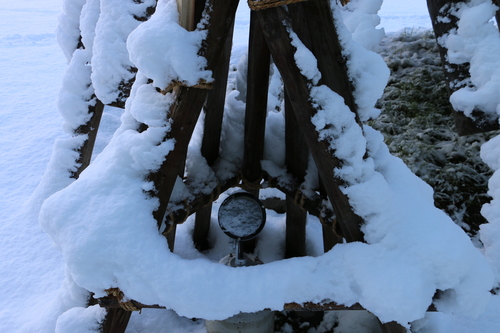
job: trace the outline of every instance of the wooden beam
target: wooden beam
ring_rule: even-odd
[[[106,333],[121,333],[125,332],[132,313],[123,309],[119,306],[117,307],[107,308],[107,312],[104,320],[101,327],[101,332]]]
[[[469,63],[458,64],[450,63],[447,55],[448,49],[440,43],[440,39],[454,29],[458,29],[458,18],[450,13],[451,6],[468,2],[461,0],[427,0],[427,5],[435,34],[447,85],[449,97],[454,92],[467,86],[470,75],[469,71],[470,67]],[[484,110],[474,109],[472,113],[473,119],[464,114],[463,110],[453,110],[453,114],[457,131],[459,135],[466,135],[499,129],[498,117],[493,119],[484,112]],[[447,19],[440,19],[443,17]]]
[[[148,179],[154,183],[156,192],[150,193],[159,198],[159,207],[153,214],[160,228],[161,227],[174,185],[179,173],[179,167],[184,164],[188,145],[197,120],[208,93],[207,90],[188,87],[178,87],[175,92],[176,101],[168,113],[168,120],[172,123],[171,130],[165,139],[176,139],[175,147],[168,155],[158,170],[150,173]],[[206,38],[203,42],[199,54],[207,59],[207,68],[213,70],[216,66],[228,34],[233,24],[238,1],[234,0],[223,1],[207,0],[205,7],[209,14],[208,23],[208,33]]]
[[[263,35],[261,26],[257,19],[255,12],[250,12],[250,28],[248,60],[246,106],[245,115],[244,148],[244,159],[242,171],[244,182],[252,183],[257,186],[262,178],[261,161],[263,157],[266,119],[267,115],[268,90],[270,67],[270,54]]]
[[[190,31],[194,30],[195,26],[195,0],[177,0],[177,4],[178,8],[180,25],[186,29],[186,30]]]
[[[357,107],[353,94],[354,88],[348,76],[346,61],[342,53],[342,49],[333,18],[329,0],[317,0],[297,3],[288,6],[291,26],[306,47],[308,47],[315,56],[318,63],[318,68],[322,76],[318,85],[324,84],[344,98],[345,103],[351,110],[355,114],[357,122],[361,127],[361,122],[357,114]]]
[[[334,213],[327,207],[323,203],[326,198],[316,193],[310,193],[307,195],[303,193],[299,187],[287,187],[280,185],[278,180],[271,177],[265,174],[264,176],[267,188],[276,188],[291,197],[297,205],[319,219],[323,224],[334,225]],[[201,194],[188,201],[176,202],[176,206],[181,206],[181,208],[168,212],[169,216],[169,220],[177,224],[183,223],[190,215],[199,211],[217,199],[220,194],[231,188],[240,186],[240,178],[236,176],[222,183],[209,194]]]
[[[285,158],[288,172],[296,177],[298,185],[303,183],[306,173],[308,165],[309,155],[308,147],[302,134],[290,102],[286,92],[285,93]],[[285,258],[298,257],[307,255],[306,246],[306,232],[307,212],[295,202],[294,197],[290,195],[286,195],[286,228],[285,251]]]
[[[224,44],[224,49],[220,59],[214,72],[214,83],[213,88],[208,94],[204,109],[205,113],[204,129],[201,147],[201,152],[207,161],[208,166],[212,166],[219,156],[220,140],[224,110],[229,67],[232,45],[233,30],[234,24],[233,24]],[[212,207],[211,203],[197,211],[195,220],[195,224],[193,234],[193,240],[197,249],[201,251],[208,249],[209,245],[207,239],[210,227]]]
[[[343,243],[342,233],[338,225],[335,217],[329,220],[322,223],[323,248],[325,253],[332,249],[335,245]],[[320,175],[318,175],[319,185],[320,187],[319,192],[321,196],[327,196],[323,181],[322,180]]]
[[[358,303],[348,306],[347,306],[333,302],[327,302],[317,303],[311,302],[299,303],[291,302],[283,305],[283,310],[294,311],[327,311],[350,310],[366,310]],[[98,299],[98,303],[101,307],[109,309],[117,308],[121,308],[120,302],[114,297],[109,297],[103,297]],[[131,301],[134,307],[139,309],[144,308],[161,309],[165,309],[165,307],[158,305],[148,305],[132,300]],[[432,303],[427,310],[429,312],[435,312],[437,311],[434,305]]]
[[[76,161],[79,165],[76,171],[71,173],[71,177],[77,179],[80,175],[83,170],[87,168],[90,164],[95,143],[99,127],[103,112],[104,107],[103,103],[94,96],[95,103],[93,106],[89,106],[88,111],[91,116],[88,122],[80,126],[76,129],[75,134],[80,135],[85,134],[89,136],[78,150],[79,156]]]
[[[328,142],[320,139],[315,127],[310,118],[317,112],[310,100],[310,82],[302,75],[294,60],[295,49],[291,44],[291,40],[285,25],[291,26],[290,19],[284,9],[280,7],[257,12],[261,21],[265,37],[274,60],[281,74],[297,119],[325,186],[330,201],[337,216],[344,237],[348,242],[357,241],[363,241],[363,235],[360,228],[363,221],[353,210],[347,197],[340,189],[345,184],[334,175],[334,169],[341,166],[341,162],[335,155]],[[318,30],[318,34],[324,33],[331,35],[336,34],[336,29],[328,31]],[[349,81],[343,83],[350,85]]]
[[[347,105],[356,115],[356,119],[361,127],[361,123],[357,114],[357,107],[354,100],[353,93],[354,89],[347,74],[346,64],[341,51],[340,42],[338,38],[333,20],[330,6],[327,1],[313,1],[292,4],[288,6],[288,12],[293,30],[297,35],[305,46],[314,54],[318,62],[318,68],[322,74],[319,84],[324,84],[343,97]],[[323,235],[325,252],[329,250],[333,245],[342,240],[333,229],[335,225],[333,219],[323,225]]]

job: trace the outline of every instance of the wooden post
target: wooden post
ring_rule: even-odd
[[[250,29],[248,59],[247,86],[247,92],[245,116],[244,150],[243,177],[246,182],[259,184],[262,177],[261,161],[263,157],[266,118],[267,114],[268,90],[270,66],[270,54],[263,35],[261,27],[254,12],[250,13]]]
[[[363,241],[363,235],[360,229],[362,219],[355,214],[349,203],[347,196],[343,194],[340,188],[343,184],[333,173],[334,169],[340,166],[340,162],[335,156],[328,142],[320,139],[315,127],[310,118],[317,112],[310,100],[309,82],[301,73],[295,62],[294,56],[295,48],[291,45],[291,41],[286,28],[282,22],[286,22],[290,25],[290,20],[285,10],[278,7],[256,12],[259,16],[270,51],[283,79],[286,88],[298,123],[324,182],[327,193],[336,213],[344,237],[348,242],[355,241]],[[327,31],[319,30],[318,34],[324,33],[329,35],[336,34],[336,29]],[[343,82],[343,86],[351,84],[348,82]],[[311,18],[313,20],[317,20],[316,16]]]
[[[178,176],[179,165],[184,163],[189,142],[201,109],[205,102],[208,92],[208,90],[188,87],[180,87],[176,89],[176,102],[168,113],[169,119],[172,123],[170,132],[165,139],[175,138],[176,142],[174,149],[167,155],[165,160],[157,171],[151,172],[148,177],[155,185],[156,192],[152,194],[159,198],[159,207],[153,214],[160,228],[163,220],[173,187]],[[214,69],[218,61],[228,34],[233,24],[238,1],[236,0],[224,1],[207,0],[206,6],[209,10],[208,34],[206,39],[202,44],[200,55],[204,56],[207,60],[207,68]]]
[[[127,311],[119,307],[114,308],[108,308],[107,313],[105,317],[103,324],[102,322],[101,332],[106,333],[123,333],[126,329],[132,313],[131,311]]]
[[[268,93],[270,66],[270,54],[264,38],[260,24],[254,12],[250,12],[250,24],[248,58],[247,85],[244,136],[244,158],[242,170],[243,180],[243,187],[258,198],[259,192],[258,187],[262,179],[262,174],[261,161],[263,158],[267,112]],[[254,251],[257,240],[255,238],[242,243],[245,252],[250,253]]]
[[[470,77],[469,71],[470,67],[470,63],[454,64],[449,62],[447,54],[448,50],[439,40],[453,29],[458,29],[458,18],[450,14],[451,6],[454,5],[467,2],[462,0],[427,0],[427,4],[436,39],[447,84],[447,88],[449,96],[454,92],[462,88],[467,86],[467,82]],[[472,113],[475,119],[467,117],[462,110],[453,110],[453,114],[457,131],[459,135],[466,135],[499,129],[498,119],[490,119],[483,110],[475,109]],[[439,18],[445,17],[446,19]]]
[[[80,175],[83,170],[87,168],[90,164],[91,159],[95,142],[97,135],[104,107],[103,103],[94,96],[95,102],[95,106],[89,106],[88,111],[92,116],[86,124],[79,126],[75,132],[78,135],[87,134],[88,138],[78,150],[79,156],[76,162],[80,164],[79,165],[76,171],[71,173],[71,177],[77,179]]]
[[[289,5],[290,21],[293,29],[306,47],[308,47],[315,56],[318,62],[318,68],[321,73],[322,77],[318,85],[324,84],[344,98],[345,103],[355,115],[357,122],[361,125],[357,112],[357,108],[353,94],[354,88],[348,76],[346,62],[342,54],[342,49],[333,19],[329,0],[316,0],[297,3]]]
[[[175,138],[176,142],[174,149],[167,156],[159,170],[149,173],[148,178],[155,183],[156,192],[154,193],[160,201],[160,207],[153,214],[159,226],[161,226],[175,181],[184,168],[185,159],[189,142],[201,109],[206,100],[207,90],[187,87],[180,87],[176,89],[176,102],[172,107],[168,115],[172,122],[172,130],[165,139]],[[223,45],[233,23],[238,1],[232,0],[223,2],[212,0],[207,0],[206,7],[209,12],[208,34],[199,53],[207,59],[207,65],[208,69],[214,69],[219,59]],[[107,314],[102,328],[102,333],[121,333],[125,331],[130,316],[129,312],[122,309],[117,309]],[[175,226],[173,222],[164,234],[169,242],[169,249],[173,250],[175,235]]]
[[[177,4],[178,8],[180,25],[186,29],[186,30],[190,31],[194,30],[195,22],[195,0],[177,0]]]
[[[304,180],[308,166],[309,152],[305,140],[301,132],[289,99],[285,91],[285,140],[286,146],[285,157],[288,172],[294,175],[297,180],[297,188]],[[306,248],[306,233],[307,211],[303,209],[295,203],[295,198],[290,195],[286,195],[286,229],[285,252],[285,258],[298,257],[307,255]]]
[[[332,218],[327,220],[322,221],[323,246],[324,251],[325,253],[332,249],[336,244],[341,244],[343,241],[343,237],[339,235],[342,234],[337,223],[336,218]],[[320,188],[320,193],[324,196],[326,192],[323,181],[321,179],[320,175],[318,175]]]
[[[223,52],[214,72],[214,84],[213,89],[209,92],[204,109],[205,113],[204,131],[202,140],[201,151],[209,166],[213,165],[219,156],[220,140],[226,93],[228,75],[232,44],[233,30],[232,28],[226,39]],[[196,213],[195,224],[193,234],[193,240],[196,247],[200,252],[209,248],[207,237],[209,232],[210,226],[212,207],[212,202],[206,206],[202,208]]]

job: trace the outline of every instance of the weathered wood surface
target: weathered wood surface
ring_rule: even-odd
[[[319,85],[324,84],[344,98],[346,104],[356,116],[357,122],[361,125],[357,112],[357,108],[353,94],[354,88],[348,76],[346,62],[342,54],[342,49],[332,15],[330,4],[329,0],[316,0],[293,4],[288,6],[290,17],[290,22],[293,29],[305,46],[309,48],[316,57],[318,64],[318,68],[322,76]]]
[[[95,101],[95,105],[89,107],[87,112],[92,115],[88,122],[80,126],[76,129],[75,134],[80,135],[85,134],[89,136],[78,150],[79,157],[76,161],[78,165],[77,170],[71,173],[71,177],[76,179],[80,176],[81,172],[89,166],[92,156],[94,146],[103,112],[104,106],[101,101],[94,97]]]
[[[195,0],[177,0],[177,5],[179,13],[179,19],[180,25],[189,31],[190,31],[194,30],[195,24]]]
[[[470,63],[458,64],[449,63],[447,54],[448,49],[438,41],[453,29],[458,28],[458,18],[450,13],[451,5],[467,2],[462,0],[427,0],[427,4],[437,42],[443,68],[447,84],[447,88],[449,96],[454,92],[469,85],[470,72],[469,74]],[[453,110],[453,114],[457,131],[459,135],[466,135],[499,129],[499,123],[497,118],[494,119],[485,114],[484,110],[476,109],[472,113],[474,119],[467,117],[462,110]],[[437,18],[445,16],[448,20],[442,20]]]
[[[125,332],[132,313],[123,309],[120,306],[116,307],[107,309],[107,313],[101,327],[101,332],[106,333],[121,333]]]
[[[327,196],[323,196],[316,193],[309,193],[305,195],[300,188],[294,187],[287,187],[280,184],[278,179],[273,178],[264,173],[265,186],[271,188],[276,188],[287,195],[294,200],[295,204],[308,212],[312,215],[317,217],[322,223],[332,225],[334,221],[333,218],[333,211],[323,203]],[[233,187],[240,186],[239,184],[241,179],[237,175],[226,181],[220,183],[218,187],[208,194],[202,194],[195,196],[192,200],[185,202],[175,202],[182,207],[170,212],[168,218],[178,224],[182,223],[192,214],[197,212],[207,206],[218,198],[220,194]],[[272,207],[265,207],[271,209]]]
[[[269,50],[266,44],[260,24],[256,16],[255,12],[250,12],[250,30],[248,56],[247,87],[246,98],[245,120],[244,143],[244,159],[242,171],[244,182],[259,184],[262,177],[261,161],[263,157],[264,147],[264,140],[267,112],[268,92],[270,65],[270,57]]]
[[[315,114],[316,110],[309,100],[309,87],[312,83],[302,76],[294,61],[294,47],[292,47],[290,37],[287,32],[285,25],[299,29],[302,36],[306,36],[309,31],[310,43],[310,49],[318,60],[318,67],[323,76],[319,84],[324,84],[344,98],[346,104],[356,115],[357,122],[361,126],[352,92],[353,88],[348,78],[346,66],[342,56],[341,47],[333,20],[329,0],[316,0],[316,1],[291,5],[305,8],[302,13],[296,14],[303,22],[308,22],[309,26],[302,24],[296,20],[288,19],[285,11],[281,8],[277,8],[259,12],[259,16],[262,21],[266,38],[274,60],[281,74],[296,116],[318,169],[319,174],[331,203],[334,208],[343,236],[348,242],[364,240],[360,227],[363,221],[353,210],[347,197],[339,189],[344,183],[335,177],[333,170],[341,165],[341,161],[336,158],[328,143],[320,139],[310,118]],[[402,333],[407,331],[404,327],[396,323],[382,324],[381,329],[387,332]],[[307,44],[309,38],[304,37]]]
[[[204,109],[205,113],[204,128],[201,147],[201,153],[205,158],[209,166],[213,166],[219,155],[222,125],[224,110],[230,58],[231,54],[233,31],[234,23],[225,41],[223,52],[214,72],[214,83],[213,88],[208,94]],[[211,215],[212,211],[212,203],[210,203],[196,212],[195,224],[193,234],[193,241],[197,249],[201,251],[208,249],[210,246],[207,239],[210,228]]]
[[[329,219],[324,219],[322,222],[323,244],[324,251],[325,253],[332,249],[334,245],[343,243],[342,233],[337,223],[336,217],[334,216]],[[322,181],[320,176],[318,174],[319,180],[319,185],[320,187],[319,192],[321,197],[327,197],[326,192],[323,181]]]
[[[310,118],[317,112],[315,108],[310,101],[309,81],[302,75],[294,60],[295,49],[291,44],[291,40],[284,23],[291,25],[290,20],[284,8],[273,8],[257,12],[261,21],[266,39],[273,58],[281,74],[297,119],[324,183],[328,196],[336,214],[344,237],[348,242],[357,241],[363,241],[363,235],[360,229],[363,220],[354,213],[347,197],[339,188],[344,184],[333,173],[334,169],[340,166],[341,162],[335,155],[328,142],[320,139],[315,127]],[[323,26],[318,27],[317,34],[323,34],[331,36],[337,34],[333,23],[328,1],[318,0],[311,3],[320,4],[327,7],[328,18]],[[335,43],[339,40],[334,37],[325,47],[335,48],[326,54],[336,54],[340,51],[334,49],[341,47]],[[336,73],[338,78],[346,77],[346,74]],[[343,82],[340,86],[349,86],[350,82]],[[320,20],[315,17],[311,17],[312,20]],[[342,66],[335,66],[342,71]]]
[[[285,159],[287,167],[287,172],[295,176],[297,183],[297,188],[304,180],[308,166],[309,154],[307,145],[298,125],[292,106],[285,91]],[[290,195],[286,195],[286,226],[285,249],[285,258],[298,257],[307,255],[306,248],[306,232],[307,212],[295,202],[295,198]]]
[[[159,207],[153,214],[160,228],[163,221],[172,190],[179,173],[180,166],[184,164],[188,145],[201,110],[205,102],[208,92],[202,89],[186,87],[179,87],[175,90],[176,102],[166,114],[171,122],[171,130],[165,139],[176,139],[175,148],[169,153],[159,169],[148,176],[155,186],[155,195],[159,200]],[[207,59],[207,67],[213,70],[216,66],[228,34],[233,24],[238,0],[223,1],[207,0],[206,7],[209,13],[207,38],[202,43],[202,47],[199,54]]]

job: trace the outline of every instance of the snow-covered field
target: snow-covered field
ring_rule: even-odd
[[[51,154],[54,141],[64,136],[61,126],[62,119],[57,110],[57,98],[66,64],[56,40],[55,31],[63,0],[50,0],[44,1],[26,0],[4,1],[0,3],[0,149],[2,155],[0,159],[0,291],[0,332],[54,332],[57,317],[67,306],[63,303],[71,297],[63,297],[59,292],[65,276],[62,254],[53,247],[49,238],[38,225],[38,214],[42,202],[51,192],[38,191],[34,192],[43,175]],[[492,333],[500,331],[500,300],[498,296],[492,298],[485,312],[476,320],[431,313],[421,324],[420,332],[479,332]],[[380,14],[383,27],[392,32],[407,28],[431,28],[424,0],[385,0]],[[172,327],[167,332],[204,332],[203,324],[180,318],[166,311],[161,319],[151,311],[145,311],[141,316],[135,314],[129,326],[129,332],[146,332],[161,331],[160,327]],[[235,33],[235,58],[241,57],[247,39],[248,11],[243,1],[238,12]],[[117,115],[110,114],[104,119],[109,129],[117,127]],[[61,327],[70,328],[71,324],[60,320]],[[107,139],[101,138],[99,150]]]

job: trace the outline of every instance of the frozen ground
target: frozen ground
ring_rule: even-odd
[[[32,0],[18,0],[14,2],[1,1],[0,9],[0,151],[3,155],[0,159],[0,271],[0,332],[53,332],[57,312],[57,294],[64,277],[61,253],[53,248],[49,239],[38,226],[37,214],[46,192],[31,196],[43,174],[50,157],[54,140],[63,136],[61,126],[62,120],[57,111],[56,103],[62,75],[65,67],[65,60],[56,41],[54,32],[61,7],[61,0],[48,0],[43,2]],[[500,301],[497,296],[491,300],[488,311],[476,321],[464,320],[438,314],[429,315],[429,320],[421,332],[498,332],[500,327],[499,317]],[[382,24],[388,31],[396,31],[405,28],[430,27],[424,0],[411,0],[406,1],[386,0],[381,12]],[[247,10],[243,7],[239,12],[235,34],[235,58],[242,54],[247,37],[246,32],[248,24]],[[183,332],[182,327],[190,327],[191,331],[204,331],[200,325],[168,314],[164,318],[164,322],[176,323],[179,328],[176,332]],[[141,332],[148,328],[148,319],[152,318],[159,324],[156,317],[146,312],[139,319],[131,321],[130,332]],[[117,122],[111,114],[107,120],[110,128]]]

